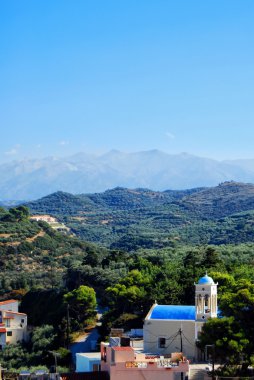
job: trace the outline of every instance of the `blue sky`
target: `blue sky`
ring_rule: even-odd
[[[0,112],[1,135],[0,161],[50,155],[63,156],[82,151],[101,153],[113,149],[130,152],[142,150],[159,149],[169,153],[187,152],[192,154],[220,159],[229,158],[254,158],[253,146],[254,142],[254,4],[253,0],[171,0],[1,0],[0,5]]]

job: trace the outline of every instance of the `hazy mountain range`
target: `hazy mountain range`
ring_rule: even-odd
[[[99,156],[83,153],[63,158],[48,157],[43,159],[27,159],[0,164],[0,200],[20,199],[25,200],[36,199],[56,191],[63,191],[77,194],[99,192],[118,186],[133,188],[147,188],[160,191],[168,189],[187,189],[196,187],[213,186],[225,181],[254,182],[254,159],[250,159],[219,161],[212,159],[199,157],[185,153],[173,155],[156,150],[138,152],[134,153],[125,153],[113,150],[105,154]]]

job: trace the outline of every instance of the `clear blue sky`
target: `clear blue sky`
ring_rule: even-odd
[[[7,160],[50,155],[65,156],[79,151],[100,152],[115,149],[131,152],[140,150],[159,149],[169,153],[189,152],[197,155],[221,159],[254,157],[254,0],[248,0],[43,0],[1,0],[0,5],[0,111],[1,136],[0,163]]]

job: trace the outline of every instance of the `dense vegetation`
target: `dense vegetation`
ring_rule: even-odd
[[[63,193],[56,193],[32,204],[31,208],[39,213],[50,213],[66,223],[79,236],[92,236],[91,240],[99,240],[100,246],[55,231],[47,223],[30,221],[27,208],[21,206],[7,210],[0,208],[0,231],[1,299],[20,297],[21,310],[29,314],[29,322],[44,335],[45,348],[44,352],[32,344],[22,347],[23,362],[30,366],[38,364],[40,351],[41,364],[49,365],[48,352],[53,349],[61,352],[63,364],[68,364],[68,348],[72,332],[83,330],[95,322],[95,301],[107,310],[104,314],[100,331],[102,338],[108,335],[111,327],[142,327],[144,317],[155,300],[162,304],[194,304],[194,282],[207,271],[219,284],[219,296],[220,308],[225,318],[209,323],[200,343],[201,347],[211,343],[215,344],[218,355],[223,351],[229,368],[234,363],[251,364],[254,348],[248,337],[253,335],[254,306],[253,215],[252,199],[254,186],[228,183],[212,190],[210,195],[208,189],[196,189],[191,191],[158,193],[147,190],[134,190],[119,189],[89,196],[74,196]],[[0,355],[0,361],[6,366],[19,368],[18,348],[12,347],[8,361],[6,352]],[[54,339],[47,342],[47,332],[51,329]],[[214,324],[218,323],[221,333],[216,336],[217,328]],[[225,335],[226,341],[220,340]],[[213,209],[219,207],[219,212]]]
[[[69,227],[81,239],[97,243],[101,246],[128,251],[135,251],[140,248],[155,249],[170,247],[181,244],[185,245],[194,244],[234,244],[250,242],[254,242],[254,185],[227,182],[213,188],[199,188],[190,190],[157,192],[144,189],[138,189],[132,190],[119,188],[96,194],[75,195],[59,192],[28,204],[32,213],[48,213],[55,216]]]
[[[232,275],[218,273],[217,276],[222,287],[220,295],[220,311],[224,317],[221,318],[211,319],[205,324],[198,344],[204,350],[207,345],[213,349],[211,353],[213,360],[222,364],[222,366],[217,372],[226,376],[248,376],[249,372],[249,366],[253,366],[254,362],[254,345],[253,341],[254,325],[253,319],[254,309],[254,296],[253,273],[253,268],[251,268],[248,273],[242,275],[240,279]],[[214,276],[216,279],[216,272]]]

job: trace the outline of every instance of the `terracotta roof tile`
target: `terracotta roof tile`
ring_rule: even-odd
[[[3,311],[7,314],[4,315],[4,318],[9,318],[9,314],[20,315],[27,316],[27,314],[23,313],[17,312],[6,310]]]
[[[15,303],[19,301],[12,299],[10,300],[2,301],[0,302],[0,306],[3,305],[11,303],[14,303],[15,301]]]

